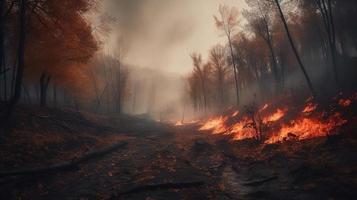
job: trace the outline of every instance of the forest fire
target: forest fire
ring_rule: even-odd
[[[231,135],[233,140],[241,140],[251,138],[260,138],[259,134],[263,135],[262,139],[265,144],[269,144],[291,140],[301,140],[335,134],[337,129],[349,121],[344,118],[340,112],[334,112],[330,113],[323,111],[317,111],[319,104],[308,101],[307,102],[302,110],[297,109],[277,108],[270,112],[272,106],[268,104],[264,104],[254,115],[242,114],[242,116],[237,117],[238,111],[226,115],[213,118],[203,123],[203,125],[197,130],[202,131],[209,131],[213,134]],[[337,100],[337,103],[343,107],[349,107],[353,102],[351,98]],[[262,116],[262,120],[260,120],[260,116]]]
[[[274,143],[283,141],[291,139],[296,139],[300,140],[317,137],[330,135],[334,129],[348,122],[342,118],[340,113],[335,113],[326,120],[322,120],[322,116],[315,118],[305,118],[303,117],[292,121],[288,124],[284,124],[278,132],[274,134],[269,139],[264,142],[266,143]]]

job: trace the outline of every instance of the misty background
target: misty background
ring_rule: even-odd
[[[236,7],[240,10],[246,7],[244,0],[129,0],[105,0],[98,5],[96,10],[89,14],[89,18],[95,31],[98,26],[102,31],[94,32],[101,41],[101,54],[121,57],[122,62],[127,64],[130,75],[130,94],[123,106],[126,113],[141,114],[148,113],[157,119],[163,118],[177,120],[183,111],[185,102],[185,77],[192,69],[192,61],[189,55],[194,52],[202,52],[203,56],[207,56],[209,48],[218,43],[225,44],[225,39],[215,26],[213,15],[217,13],[219,5],[223,4]]]

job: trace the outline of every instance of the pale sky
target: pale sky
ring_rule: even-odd
[[[221,3],[229,6],[233,6],[240,10],[246,6],[244,0],[104,0],[101,12],[115,17],[117,21],[114,25],[114,29],[108,37],[110,38],[103,44],[107,52],[117,49],[118,44],[117,40],[119,33],[123,33],[123,38],[129,41],[130,47],[128,52],[124,59],[126,63],[142,67],[154,68],[169,72],[177,73],[181,75],[187,73],[192,70],[192,65],[190,55],[193,52],[200,52],[206,59],[209,48],[218,43],[225,44],[225,39],[222,35],[216,28],[214,22],[213,15],[218,15],[218,8]]]

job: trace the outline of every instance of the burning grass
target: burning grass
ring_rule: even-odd
[[[198,130],[208,132],[209,131],[214,134],[230,135],[233,140],[241,140],[251,138],[256,138],[267,144],[269,144],[291,140],[303,140],[318,137],[326,136],[337,133],[339,128],[348,122],[348,118],[354,116],[345,116],[343,115],[354,103],[357,99],[357,95],[355,94],[346,98],[335,98],[325,107],[315,102],[311,98],[307,99],[303,105],[299,106],[292,104],[280,102],[279,100],[273,103],[267,103],[259,108],[256,107],[253,112],[251,111],[244,113],[240,113],[236,111],[232,113],[211,118],[203,122],[202,126]],[[276,106],[287,105],[282,108]]]

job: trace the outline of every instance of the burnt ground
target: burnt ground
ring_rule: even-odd
[[[1,158],[8,161],[2,163],[0,167],[5,171],[9,169],[19,169],[59,162],[71,158],[71,152],[84,152],[89,148],[99,148],[116,141],[126,141],[127,145],[103,156],[80,164],[78,168],[51,173],[4,177],[0,178],[0,199],[142,199],[146,200],[189,199],[357,199],[357,140],[353,133],[355,129],[353,123],[339,135],[302,141],[293,141],[280,144],[262,145],[250,140],[232,142],[229,138],[197,132],[195,125],[175,127],[147,120],[137,119],[120,124],[114,120],[105,126],[95,126],[100,120],[86,120],[87,124],[82,127],[74,125],[84,123],[82,118],[77,117],[81,119],[71,124],[66,123],[67,128],[63,128],[63,132],[73,129],[78,130],[68,135],[77,135],[78,139],[69,136],[62,138],[56,154],[47,148],[41,148],[37,151],[42,153],[42,160],[31,154],[20,156],[25,153],[20,150],[8,150],[9,147],[0,143],[0,148],[8,154],[15,154],[18,160],[11,163],[10,159]],[[83,133],[87,138],[86,142],[73,143],[70,149],[65,140],[83,139]],[[42,117],[47,121],[48,115],[43,115],[36,125],[44,126]],[[51,127],[52,120],[45,125]],[[85,143],[88,148],[81,148]],[[38,146],[44,145],[49,143],[42,143]],[[105,141],[100,143],[101,138]]]

